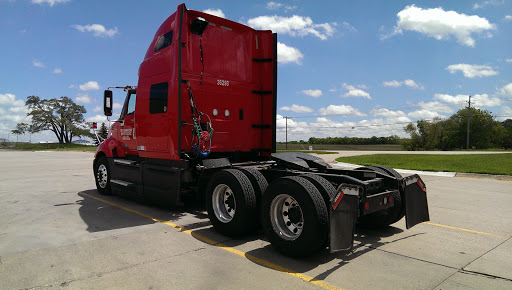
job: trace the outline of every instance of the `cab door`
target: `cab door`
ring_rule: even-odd
[[[136,141],[135,120],[136,90],[129,90],[119,119],[119,138],[122,147],[126,150],[129,155],[136,154]]]

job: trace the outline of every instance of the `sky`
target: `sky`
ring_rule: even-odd
[[[403,128],[409,123],[422,119],[447,118],[466,106],[471,94],[471,106],[490,111],[499,121],[512,118],[512,0],[404,1],[210,1],[186,1],[187,8],[217,15],[259,29],[270,29],[278,34],[278,80],[277,141],[284,141],[287,124],[288,140],[307,140],[311,137],[376,137],[396,135],[407,138]],[[133,1],[125,0],[0,0],[0,138],[17,140],[11,132],[19,122],[29,123],[25,102],[28,96],[47,98],[69,97],[86,108],[85,120],[89,122],[107,122],[102,112],[103,90],[110,86],[136,85],[138,68],[157,29],[166,18],[173,13],[181,2],[166,0]],[[19,141],[57,141],[51,131],[18,137]],[[114,113],[119,113],[124,99],[124,92],[114,92]]]

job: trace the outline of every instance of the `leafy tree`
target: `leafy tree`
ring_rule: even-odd
[[[431,122],[424,120],[418,120],[416,126],[412,123],[407,125],[403,130],[411,136],[410,140],[403,144],[404,149],[409,150],[431,150],[435,149],[446,150],[461,149],[466,147],[468,113],[470,118],[470,147],[477,149],[483,149],[503,146],[504,139],[507,134],[507,131],[502,123],[495,121],[493,117],[489,111],[472,108],[468,109],[459,109],[459,111],[446,120],[435,119]]]
[[[455,114],[450,117],[450,120],[457,124],[450,133],[450,138],[458,145],[456,148],[466,148],[468,114],[470,114],[470,136],[469,143],[471,148],[480,149],[484,149],[501,146],[502,140],[504,136],[504,131],[501,122],[496,121],[489,111],[473,108],[470,109],[466,108],[460,110]]]
[[[503,122],[502,123],[502,124],[504,128],[504,135],[503,139],[502,146],[506,149],[512,148],[512,119],[508,119]]]
[[[79,137],[83,136],[92,137],[92,135],[87,128],[83,115],[86,111],[85,107],[74,103],[70,98],[64,96],[58,99],[41,99],[36,96],[29,96],[26,102],[29,112],[27,115],[32,117],[32,123],[30,129],[32,133],[48,130],[53,132],[61,144],[72,142],[73,137]]]

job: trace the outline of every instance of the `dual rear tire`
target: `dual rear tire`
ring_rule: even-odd
[[[261,224],[264,232],[273,246],[280,252],[286,255],[294,257],[301,257],[310,255],[322,249],[328,237],[329,229],[329,220],[327,206],[324,195],[334,188],[323,177],[297,176],[284,177],[274,180],[269,186],[263,175],[259,171],[251,169],[225,169],[214,174],[208,187],[206,196],[208,215],[215,229],[226,236],[237,237],[253,232]]]

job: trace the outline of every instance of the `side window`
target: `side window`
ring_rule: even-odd
[[[137,95],[133,93],[129,95],[131,96],[130,97],[127,110],[127,115],[130,115],[135,113],[136,96]]]
[[[136,93],[130,93],[132,92],[128,93],[122,110],[120,115],[119,120],[125,120],[123,119],[127,116],[126,115],[134,114],[135,110],[136,97]]]
[[[160,36],[155,45],[155,52],[156,52],[165,48],[171,45],[172,43],[173,32],[172,30],[168,32],[161,36]]]
[[[169,83],[165,82],[164,83],[160,83],[152,85],[150,89],[150,102],[149,107],[151,115],[152,114],[164,113],[167,111],[168,93],[168,84]]]

